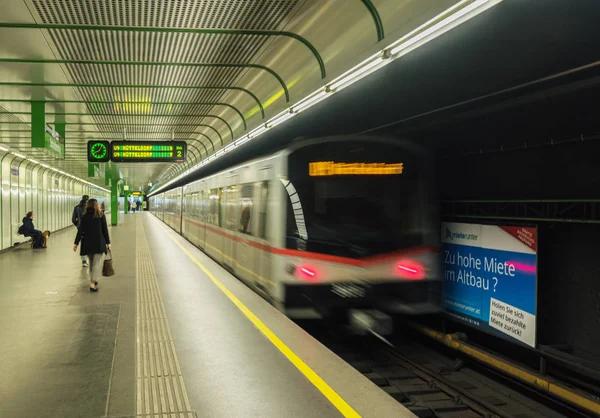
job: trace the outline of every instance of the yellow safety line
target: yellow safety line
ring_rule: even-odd
[[[353,417],[357,418],[361,417],[348,403],[295,353],[278,337],[248,308],[200,262],[185,248],[174,238],[170,232],[161,225],[158,224],[167,234],[171,239],[214,283],[236,306],[266,337],[327,399],[333,404],[344,417]]]

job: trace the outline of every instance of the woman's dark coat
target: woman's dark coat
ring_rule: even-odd
[[[81,222],[78,228],[78,232],[75,241],[75,245],[79,245],[82,240],[80,251],[80,255],[96,254],[107,253],[107,246],[110,242],[106,218],[105,216],[95,217],[93,209],[87,209],[85,213],[81,218]]]

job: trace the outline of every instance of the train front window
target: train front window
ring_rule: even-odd
[[[361,143],[343,147],[327,144],[297,151],[290,156],[289,181],[294,188],[288,186],[287,245],[290,248],[354,258],[366,257],[416,245],[422,244],[421,199],[419,178],[414,156],[410,156],[394,147],[367,152],[366,145]],[[330,175],[309,175],[308,167],[311,161],[335,161],[334,157],[347,163]],[[391,167],[398,162],[404,163],[402,173],[393,174]],[[378,174],[374,174],[368,163],[381,162],[376,168]],[[353,165],[352,161],[366,161],[367,163]],[[298,198],[301,205],[293,202]],[[353,149],[358,152],[351,154]],[[293,189],[297,194],[290,193]]]

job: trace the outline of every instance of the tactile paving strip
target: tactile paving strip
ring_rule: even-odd
[[[158,284],[143,225],[138,218],[136,232],[136,388],[136,417],[171,418],[197,418],[196,414],[191,408],[175,347]]]

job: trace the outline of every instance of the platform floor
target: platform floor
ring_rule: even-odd
[[[124,215],[124,222],[111,230],[116,276],[101,279],[99,293],[89,293],[86,270],[73,250],[74,228],[51,235],[47,251],[22,247],[0,255],[0,417],[263,417],[337,417],[341,416],[408,417],[413,415],[202,253],[147,212]]]

